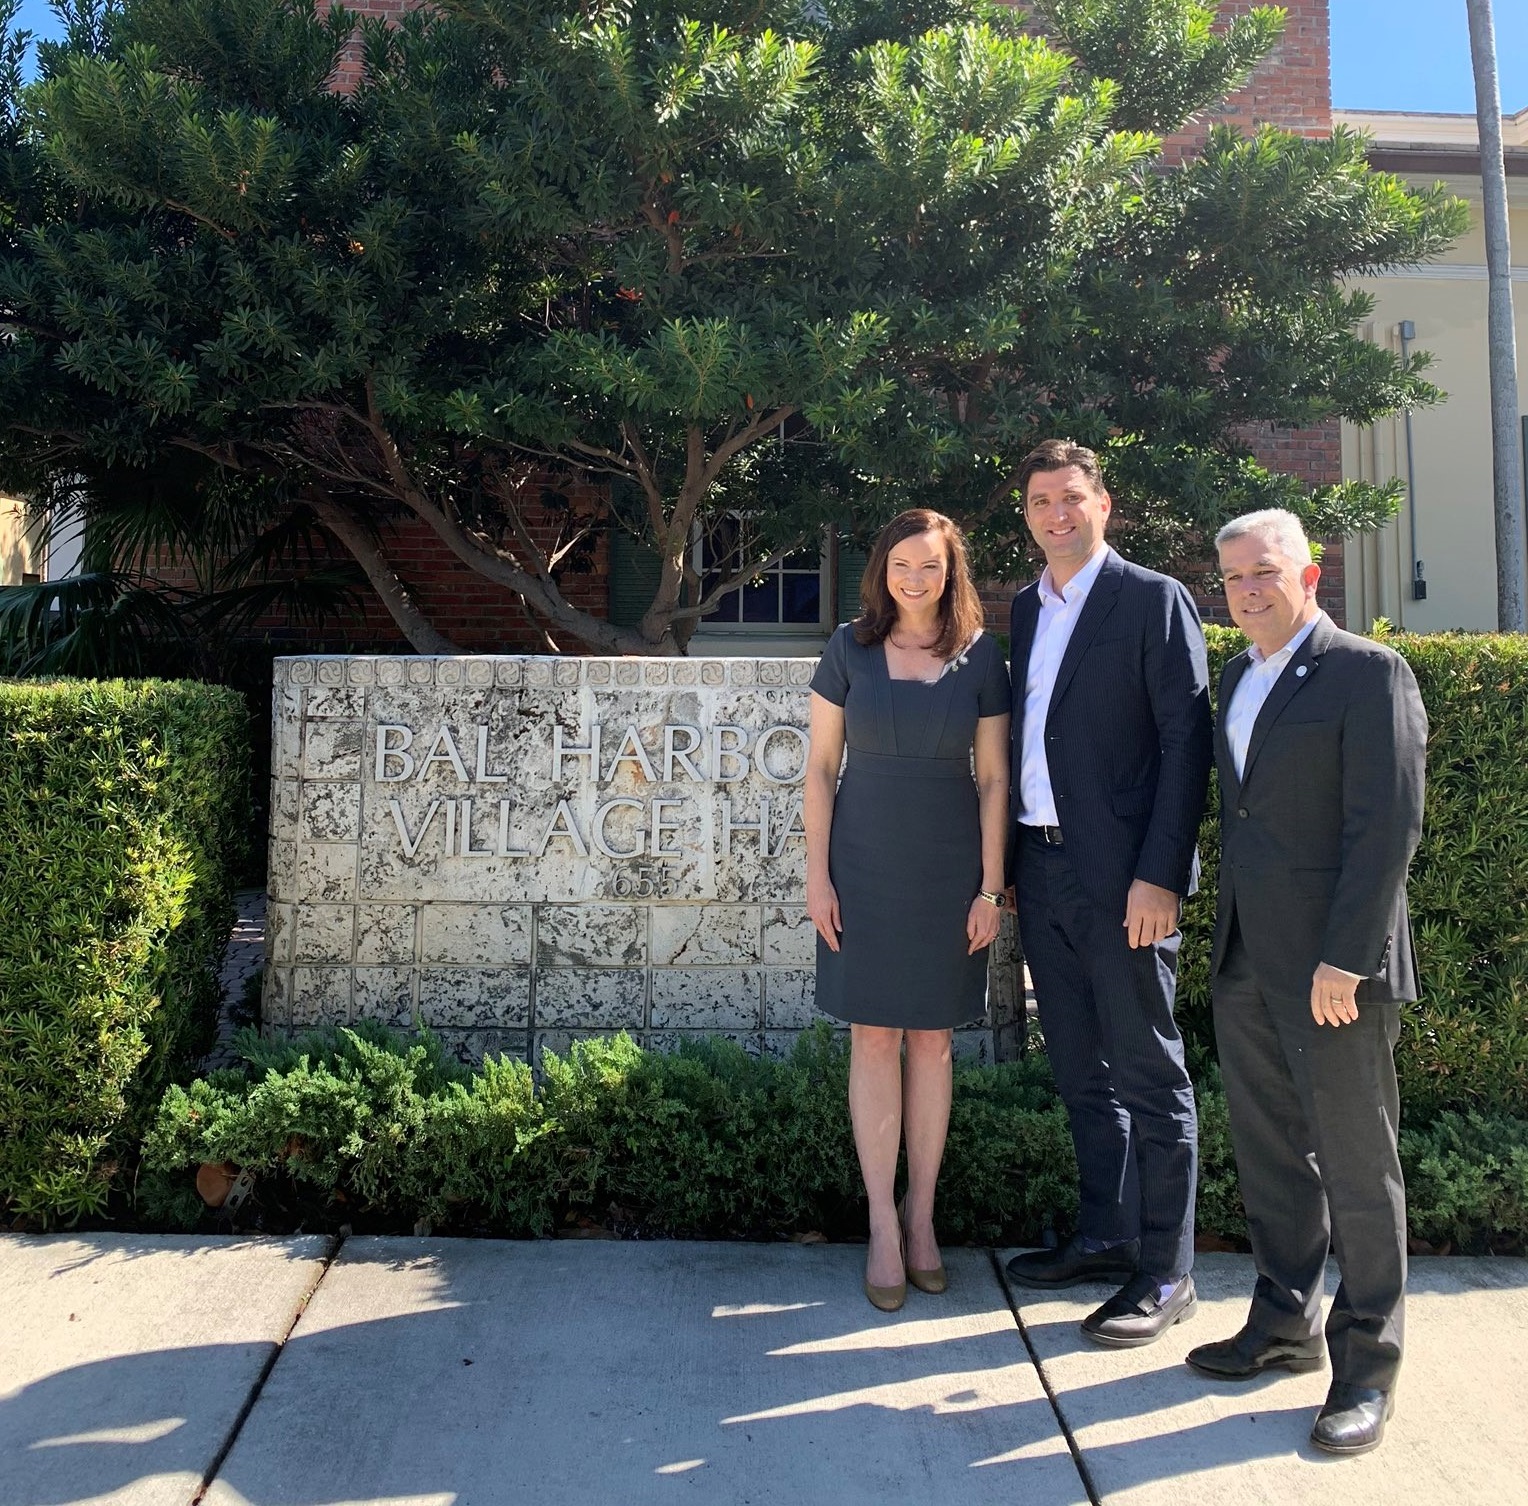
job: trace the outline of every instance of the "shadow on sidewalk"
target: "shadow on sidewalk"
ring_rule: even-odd
[[[1086,1492],[985,1253],[951,1251],[952,1291],[940,1299],[912,1293],[901,1314],[876,1315],[858,1292],[862,1251],[846,1247],[351,1239],[286,1346],[207,1499],[208,1505],[311,1506],[395,1498],[460,1506],[518,1502],[773,1502],[1085,1503]],[[176,1348],[70,1367],[0,1400],[0,1499],[21,1506],[52,1506],[127,1489],[155,1476],[208,1468],[207,1435],[187,1425],[201,1394],[250,1362],[255,1345]],[[1274,1377],[1237,1390],[1247,1405],[1234,1416],[1209,1417],[1195,1405],[1216,1387],[1183,1367],[1153,1359],[1151,1367],[1066,1389],[1061,1400],[1112,1493],[1257,1461],[1307,1455],[1310,1408],[1284,1406]],[[1140,1419],[1142,1434],[1091,1446],[1086,1433],[1102,1422]],[[1070,1345],[1059,1322],[1035,1325],[1037,1348],[1059,1360]],[[1459,1285],[1452,1276],[1427,1272],[1420,1286],[1438,1295]]]
[[[328,1235],[298,1236],[286,1239],[249,1234],[208,1235],[204,1234],[140,1234],[112,1232],[12,1236],[17,1241],[35,1245],[72,1244],[80,1247],[74,1256],[56,1261],[52,1279],[57,1280],[95,1266],[149,1259],[162,1262],[168,1257],[189,1261],[205,1259],[210,1245],[237,1247],[255,1245],[295,1262],[311,1261],[315,1247],[334,1243]]]
[[[1085,1503],[1087,1497],[985,1255],[958,1251],[949,1299],[919,1299],[890,1319],[872,1312],[857,1288],[863,1251],[796,1247],[405,1241],[350,1240],[284,1350],[207,1499],[290,1506],[400,1497],[445,1503],[669,1500],[835,1502],[875,1501]],[[247,1347],[210,1344],[107,1359],[61,1371],[0,1400],[4,1501],[49,1506],[128,1489],[154,1476],[207,1469],[206,1434],[185,1425],[200,1392],[249,1359]]]

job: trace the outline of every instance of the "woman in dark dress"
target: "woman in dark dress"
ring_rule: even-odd
[[[862,617],[834,633],[812,682],[811,743],[805,789],[808,911],[818,932],[817,1004],[852,1025],[849,1106],[871,1214],[865,1285],[870,1302],[888,1312],[902,1306],[908,1280],[925,1291],[943,1291],[945,1275],[933,1227],[933,1204],[951,1104],[951,1029],[984,1015],[988,948],[997,935],[1003,901],[1007,821],[1010,689],[1000,646],[981,631],[982,614],[959,527],[939,513],[913,509],[892,521],[877,540],[864,573]],[[901,1211],[892,1198],[900,1144],[906,1136],[908,1189]]]

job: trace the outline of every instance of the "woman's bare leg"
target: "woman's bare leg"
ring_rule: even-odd
[[[869,1204],[870,1241],[865,1278],[875,1286],[897,1286],[904,1278],[894,1194],[894,1185],[901,1138],[903,1097],[901,1055],[902,1033],[900,1029],[852,1025],[849,1101],[855,1141]]]
[[[933,1209],[937,1180],[946,1142],[952,1093],[952,1033],[948,1030],[908,1030],[903,1097],[903,1126],[906,1139],[909,1177],[905,1211],[908,1265],[918,1269],[933,1269],[942,1263],[933,1225]]]

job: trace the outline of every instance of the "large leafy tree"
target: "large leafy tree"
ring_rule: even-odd
[[[1024,548],[1012,474],[1034,440],[1059,431],[1106,448],[1133,555],[1163,563],[1235,509],[1291,504],[1322,534],[1371,527],[1396,507],[1394,490],[1354,484],[1312,490],[1253,459],[1251,426],[1373,418],[1436,396],[1420,371],[1357,336],[1370,304],[1343,277],[1436,254],[1462,227],[1459,205],[1367,169],[1361,138],[1212,131],[1201,151],[1169,166],[1162,140],[1236,87],[1279,37],[1283,13],[1265,8],[1212,27],[1216,7],[1191,0],[1048,0],[1032,21],[981,0],[591,0],[558,8],[512,0],[441,0],[388,26],[302,0],[131,0],[119,11],[90,15],[8,113],[0,231],[0,484],[84,497],[102,535],[187,540],[208,516],[266,565],[313,519],[356,560],[416,648],[449,649],[389,549],[401,518],[429,528],[464,564],[518,596],[553,635],[610,651],[681,651],[717,596],[832,523],[864,532],[901,505],[934,504],[971,522],[995,570]],[[651,605],[635,630],[578,610],[562,587],[606,529],[631,532],[659,561]],[[744,530],[733,574],[705,580],[692,568],[692,540],[725,519]]]

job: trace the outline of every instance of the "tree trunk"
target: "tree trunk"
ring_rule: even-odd
[[[340,507],[310,493],[306,499],[323,525],[354,557],[397,625],[418,653],[428,655],[454,655],[463,652],[455,643],[437,630],[420,611],[407,589],[386,561],[371,534]]]
[[[1474,71],[1483,194],[1483,220],[1488,278],[1488,337],[1493,451],[1494,507],[1499,631],[1528,632],[1528,577],[1525,573],[1525,555],[1528,551],[1525,518],[1509,232],[1500,100],[1491,0],[1466,0]]]

